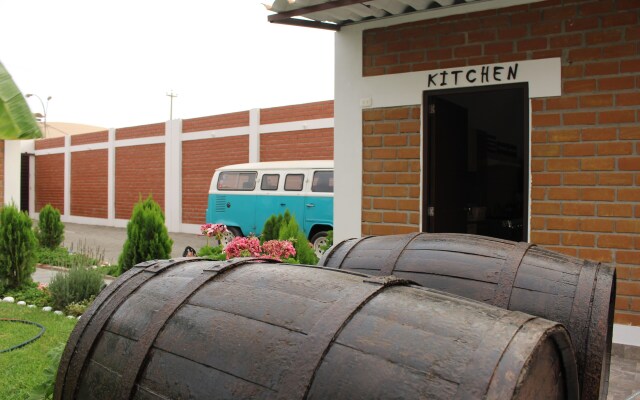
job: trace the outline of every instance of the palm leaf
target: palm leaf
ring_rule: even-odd
[[[1,62],[0,64],[0,140],[33,139],[43,137],[38,125],[22,94]]]

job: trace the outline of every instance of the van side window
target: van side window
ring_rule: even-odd
[[[251,191],[255,189],[255,187],[257,172],[239,172],[229,171],[227,172],[221,172],[218,179],[217,188],[220,190],[243,191]]]
[[[285,183],[284,187],[285,191],[301,191],[303,187],[304,175],[305,174],[287,174],[285,179]]]
[[[334,184],[333,181],[333,171],[316,171],[313,177],[312,188],[312,192],[321,192],[332,193]]]
[[[277,190],[279,181],[279,174],[264,174],[262,177],[261,186],[261,190]]]

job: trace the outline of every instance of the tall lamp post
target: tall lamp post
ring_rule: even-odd
[[[47,136],[47,117],[48,103],[52,98],[52,96],[48,96],[46,100],[46,106],[42,99],[39,96],[35,94],[26,94],[25,97],[27,98],[31,97],[35,97],[40,101],[43,111],[42,120],[43,118],[44,134],[45,139]]]

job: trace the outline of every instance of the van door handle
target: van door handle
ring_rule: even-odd
[[[315,204],[311,203],[307,204],[304,205],[309,208],[315,207]]]
[[[286,206],[286,203],[280,203],[280,206]]]

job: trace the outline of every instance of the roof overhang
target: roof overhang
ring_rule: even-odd
[[[358,23],[371,21],[379,19],[439,9],[446,7],[453,7],[462,6],[469,3],[484,2],[490,2],[496,0],[370,0],[366,1],[358,0],[275,0],[273,4],[267,8],[276,13],[268,16],[268,22],[283,24],[325,29],[339,31],[343,26]]]

